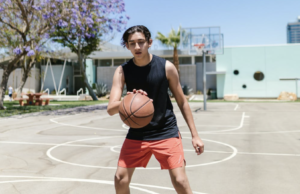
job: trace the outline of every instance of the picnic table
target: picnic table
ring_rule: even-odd
[[[42,98],[40,97],[46,93],[28,93],[26,94],[22,93],[22,97],[24,95],[28,96],[28,98],[20,98],[14,99],[19,101],[20,106],[29,106],[27,105],[39,106],[48,105],[50,100],[52,99],[50,98]],[[26,103],[24,102],[25,100],[26,102]]]

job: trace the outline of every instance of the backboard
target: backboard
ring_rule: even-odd
[[[193,28],[183,28],[182,27],[180,37],[181,35],[180,49],[183,50],[188,50],[189,55],[198,55],[197,50],[197,48],[193,45],[198,44],[205,44],[204,48],[202,49],[208,54],[223,54],[223,34],[221,34],[220,27],[195,27]]]

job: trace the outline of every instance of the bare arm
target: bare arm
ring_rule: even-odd
[[[189,105],[183,93],[179,80],[179,76],[177,70],[173,64],[167,60],[166,65],[166,75],[169,82],[169,85],[170,89],[174,96],[183,116],[190,130],[192,137],[192,143],[195,150],[198,155],[204,152],[204,145],[202,141],[199,136],[195,126],[193,116]]]
[[[119,106],[121,102],[121,98],[125,81],[124,73],[123,70],[122,66],[119,66],[116,70],[114,74],[112,87],[111,89],[109,103],[107,109],[108,114],[112,116],[113,115],[118,113]]]

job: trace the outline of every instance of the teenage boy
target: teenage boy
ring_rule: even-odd
[[[195,126],[192,113],[181,87],[177,70],[172,63],[164,59],[149,53],[148,50],[152,45],[152,41],[150,32],[145,26],[140,25],[131,27],[124,32],[122,40],[122,45],[132,52],[133,58],[116,69],[113,80],[107,112],[111,115],[117,114],[124,85],[126,84],[128,93],[131,92],[149,96],[153,101],[155,111],[152,121],[147,126],[138,129],[130,128],[122,147],[115,176],[115,188],[117,194],[130,194],[129,186],[133,173],[136,167],[146,167],[153,153],[159,162],[162,169],[168,169],[174,187],[178,194],[192,194],[192,193],[185,170],[185,162],[181,138],[178,128],[176,118],[173,112],[173,107],[168,94],[168,86],[173,94],[192,135],[192,145],[199,156],[204,150],[204,145],[197,132]]]

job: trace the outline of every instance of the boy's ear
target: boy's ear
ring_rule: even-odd
[[[153,42],[154,41],[150,38],[148,42],[149,47],[151,47]]]
[[[127,41],[125,44],[127,49],[129,50],[129,47]]]

